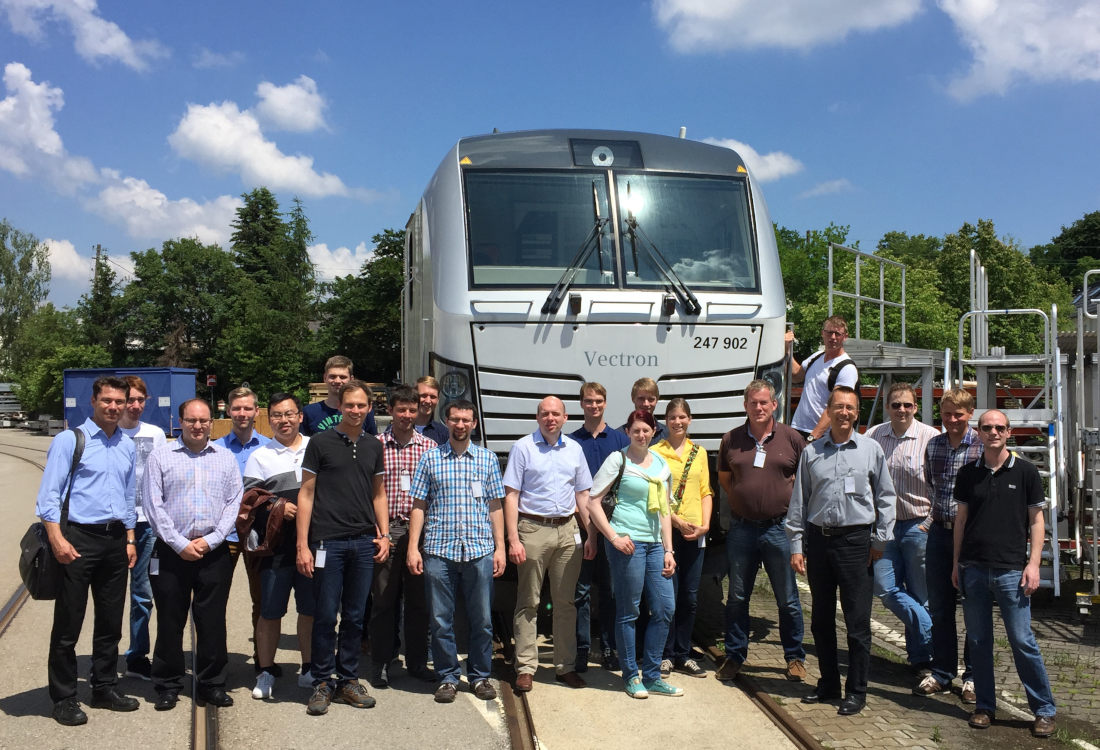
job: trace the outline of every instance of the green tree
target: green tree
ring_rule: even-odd
[[[324,353],[343,353],[354,361],[357,377],[378,382],[390,382],[400,369],[400,318],[403,266],[404,230],[386,229],[372,237],[373,253],[356,276],[348,275],[334,280],[327,288],[328,296],[321,305],[321,340]]]
[[[8,371],[12,365],[11,347],[25,318],[31,315],[48,293],[51,270],[47,246],[33,235],[25,233],[15,228],[5,219],[0,222],[0,372]]]
[[[1069,227],[1063,226],[1060,234],[1053,238],[1049,244],[1033,247],[1029,254],[1034,264],[1039,267],[1053,271],[1067,282],[1076,293],[1081,290],[1085,271],[1100,268],[1100,210],[1086,214]]]
[[[80,298],[77,308],[82,324],[82,341],[88,345],[101,347],[110,353],[113,364],[121,366],[126,362],[126,333],[122,326],[122,302],[120,285],[105,252],[97,245],[90,290]]]
[[[794,355],[801,361],[820,346],[820,326],[827,316],[828,264],[828,251],[830,243],[845,245],[850,227],[831,223],[825,229],[802,232],[784,227],[776,226],[775,230],[782,272],[788,303],[788,321],[793,324],[798,341]]]

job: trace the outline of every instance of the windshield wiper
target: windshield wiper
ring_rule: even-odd
[[[684,308],[686,315],[698,315],[701,311],[701,305],[698,299],[677,274],[655,245],[642,231],[632,211],[628,210],[626,224],[631,243],[636,276],[638,272],[637,248],[640,246],[646,255],[650,265],[667,283],[671,291]]]
[[[610,220],[600,216],[597,186],[597,182],[593,180],[593,204],[595,217],[594,224],[572,260],[548,295],[541,309],[542,314],[556,314],[576,276],[586,263],[594,250],[598,249],[599,266],[601,274],[604,270],[603,259],[602,236],[603,229]]]

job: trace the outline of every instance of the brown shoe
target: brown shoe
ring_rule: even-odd
[[[1046,738],[1052,736],[1055,731],[1055,716],[1038,716],[1033,723],[1032,732],[1033,736],[1040,738]]]
[[[971,714],[968,721],[969,727],[980,729],[988,729],[992,722],[992,717],[986,710],[978,710]]]
[[[522,673],[517,676],[515,684],[515,690],[518,692],[531,692],[533,685],[533,675],[529,673]]]
[[[574,671],[556,675],[556,681],[564,684],[571,688],[577,689],[586,687],[586,682]]]
[[[787,663],[785,674],[787,680],[801,682],[807,677],[807,672],[803,660],[792,660]]]
[[[742,662],[735,661],[730,658],[726,658],[715,674],[716,679],[720,681],[731,681],[735,679],[741,670]]]

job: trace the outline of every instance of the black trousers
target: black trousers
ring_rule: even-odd
[[[125,542],[125,530],[120,522],[111,532],[92,532],[70,524],[65,531],[66,538],[81,556],[63,568],[64,574],[61,591],[55,602],[48,660],[49,695],[55,703],[75,696],[77,692],[77,662],[75,646],[79,638],[86,612],[89,589],[92,595],[95,609],[92,648],[92,689],[111,687],[117,683],[118,644],[120,640],[128,574],[128,561]]]
[[[413,576],[405,565],[409,541],[407,524],[391,521],[390,532],[394,539],[393,549],[384,564],[375,563],[372,585],[373,604],[370,610],[368,631],[373,665],[377,668],[388,663],[397,655],[395,651],[397,623],[401,619],[403,598],[404,643],[407,669],[426,668],[428,656],[429,619],[424,575]]]
[[[224,543],[196,561],[185,561],[169,546],[158,538],[153,553],[159,564],[159,573],[150,577],[157,616],[157,635],[152,662],[152,677],[156,691],[179,693],[183,686],[185,668],[183,648],[183,634],[189,612],[193,614],[197,644],[193,660],[196,679],[200,688],[224,686],[227,672],[226,610],[235,560]]]
[[[819,528],[810,524],[805,535],[807,574],[812,603],[811,631],[814,638],[821,675],[817,690],[826,693],[840,693],[840,680],[835,613],[838,589],[847,633],[848,665],[845,694],[866,694],[870,660],[871,633],[870,620],[873,591],[873,568],[868,564],[871,538],[869,527],[864,527],[833,536],[825,536]]]

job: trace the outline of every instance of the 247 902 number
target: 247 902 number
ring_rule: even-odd
[[[744,337],[738,337],[695,336],[693,349],[747,349],[748,345],[748,339]]]

